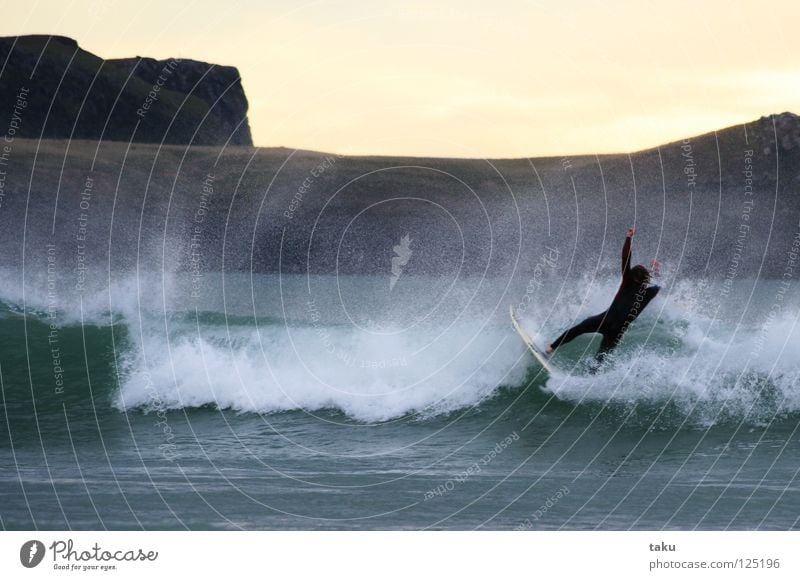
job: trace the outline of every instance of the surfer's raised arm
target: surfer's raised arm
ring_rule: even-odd
[[[622,255],[622,267],[621,272],[624,277],[630,270],[631,252],[631,244],[632,238],[635,233],[635,227],[630,227],[627,231],[626,238],[623,246]]]

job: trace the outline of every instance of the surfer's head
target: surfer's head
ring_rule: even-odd
[[[632,276],[635,283],[640,284],[646,284],[650,282],[651,276],[650,272],[645,266],[641,265],[635,265],[631,270]]]

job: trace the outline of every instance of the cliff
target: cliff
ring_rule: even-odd
[[[74,39],[56,36],[34,35],[0,38],[0,132],[5,132],[8,120],[16,119],[10,128],[17,137],[127,141],[174,144],[221,145],[227,142],[233,145],[253,145],[247,115],[247,100],[236,68],[188,60],[170,59],[163,61],[140,57],[115,60],[105,60],[80,48]]]

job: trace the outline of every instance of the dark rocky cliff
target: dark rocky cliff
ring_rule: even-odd
[[[107,61],[80,48],[75,40],[57,36],[36,35],[0,38],[0,133],[5,134],[9,124],[16,137],[106,140],[177,144],[218,145],[253,145],[247,117],[248,106],[237,68],[187,60],[170,59],[163,61],[140,57]]]

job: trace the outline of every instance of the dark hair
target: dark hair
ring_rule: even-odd
[[[642,265],[635,265],[631,270],[633,278],[636,283],[642,284],[646,284],[651,280],[651,275],[648,269]]]

